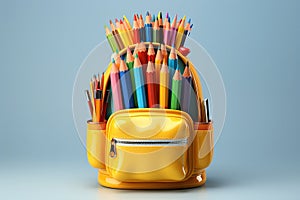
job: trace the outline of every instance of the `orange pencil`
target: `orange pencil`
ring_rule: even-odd
[[[168,53],[166,49],[166,46],[163,44],[161,44],[161,51],[163,58],[163,59],[167,64],[168,60]]]
[[[155,64],[156,80],[157,84],[159,84],[159,80],[160,74],[161,64],[163,60],[162,54],[160,49],[160,47],[157,51],[155,59]]]
[[[101,110],[101,105],[102,95],[102,91],[99,89],[96,90],[95,98],[95,102],[96,116],[96,122],[100,122]]]
[[[155,106],[157,103],[157,98],[155,86],[155,71],[153,62],[149,61],[148,64],[146,74],[147,88],[148,104],[149,108],[155,107]]]

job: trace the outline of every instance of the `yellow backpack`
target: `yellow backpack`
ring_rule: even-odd
[[[206,175],[205,170],[212,161],[213,151],[213,129],[212,122],[204,122],[205,113],[203,113],[203,97],[200,79],[191,61],[177,50],[179,65],[184,66],[188,60],[192,76],[192,84],[195,94],[190,103],[197,109],[193,110],[191,114],[178,110],[155,108],[137,108],[121,110],[107,115],[107,121],[98,123],[92,122],[91,120],[87,122],[87,155],[90,165],[98,169],[98,181],[101,185],[112,188],[135,189],[168,189],[196,187],[202,185],[206,182]],[[108,79],[110,72],[111,62],[105,73],[105,77],[104,92],[108,86]],[[118,53],[121,55],[126,54],[126,48]],[[170,51],[171,47],[167,45],[167,50]],[[134,50],[135,45],[129,47]],[[152,43],[155,47],[159,44]]]

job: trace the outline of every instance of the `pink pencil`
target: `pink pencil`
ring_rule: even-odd
[[[117,111],[123,109],[122,94],[121,95],[120,81],[119,70],[113,58],[112,63],[110,75],[111,83],[112,93],[114,105],[114,111]]]

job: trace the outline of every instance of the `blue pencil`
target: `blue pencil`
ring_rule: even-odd
[[[123,97],[123,101],[125,109],[134,108],[134,94],[133,94],[131,78],[128,68],[124,60],[122,59],[120,62],[120,76],[121,86]]]
[[[143,70],[142,65],[139,58],[137,54],[135,54],[134,66],[133,71],[134,69],[134,76],[136,88],[136,92],[138,107],[141,108],[146,108],[147,106],[147,102],[145,88],[145,83],[143,74]]]
[[[149,13],[147,11],[146,19],[145,28],[146,42],[152,42],[153,40],[152,41],[153,36],[152,29],[151,17]]]
[[[168,61],[168,65],[170,69],[169,71],[170,73],[170,77],[173,77],[176,69],[177,69],[178,65],[178,61],[176,51],[175,53],[175,48],[176,47],[172,46]]]

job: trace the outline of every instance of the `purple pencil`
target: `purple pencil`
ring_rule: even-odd
[[[175,16],[172,23],[171,28],[170,40],[170,44],[168,45],[173,46],[175,43],[176,39],[176,35],[177,31],[176,32],[177,19],[177,15],[175,15]]]
[[[182,78],[183,76],[182,83],[182,88],[181,105],[181,110],[185,112],[189,113],[189,109],[191,93],[191,87],[192,89],[191,82],[191,73],[189,68],[189,64],[188,61],[186,66]]]

